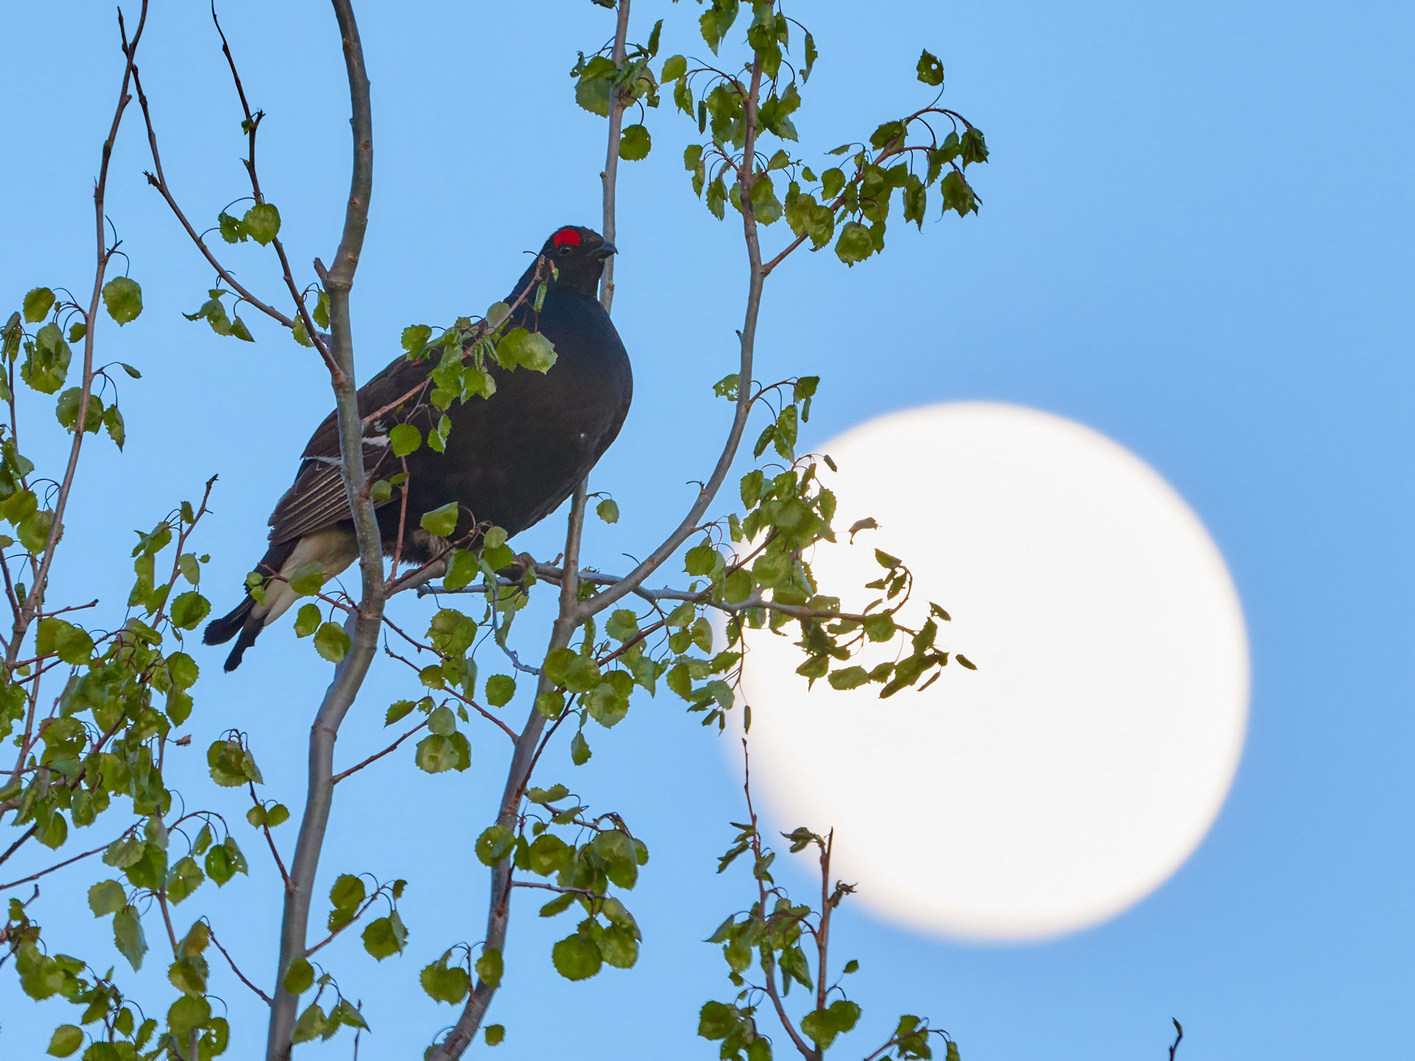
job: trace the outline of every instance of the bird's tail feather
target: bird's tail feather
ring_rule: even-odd
[[[222,644],[230,640],[238,634],[244,625],[256,602],[248,594],[239,606],[223,617],[214,620],[208,624],[203,633],[203,642],[208,645]]]
[[[203,642],[209,645],[223,644],[235,637],[236,642],[224,665],[224,671],[233,671],[240,663],[245,650],[253,644],[266,623],[267,616],[253,614],[256,601],[248,594],[240,605],[227,615],[211,622],[203,632]]]

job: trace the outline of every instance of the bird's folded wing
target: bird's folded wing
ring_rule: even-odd
[[[300,469],[293,484],[277,504],[269,520],[272,543],[290,541],[350,518],[350,510],[342,475],[337,419],[332,412],[313,434],[302,455]],[[363,461],[369,480],[388,478],[401,469],[389,446],[388,432],[394,425],[411,421],[426,429],[421,420],[429,419],[425,383],[432,365],[429,361],[412,362],[400,357],[358,390],[360,416],[380,415],[372,422],[364,424]]]

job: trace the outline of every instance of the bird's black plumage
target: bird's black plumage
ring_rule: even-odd
[[[370,479],[387,479],[407,468],[405,513],[400,489],[375,508],[384,551],[414,561],[425,561],[445,545],[419,528],[420,515],[455,501],[462,509],[453,539],[466,535],[478,524],[498,525],[513,535],[550,514],[571,492],[616,437],[631,402],[632,378],[627,354],[596,293],[605,260],[616,249],[591,229],[565,226],[550,237],[505,301],[513,308],[506,327],[538,332],[553,344],[557,357],[547,373],[488,365],[497,386],[492,396],[456,402],[446,411],[452,425],[444,454],[424,445],[401,460],[392,456],[387,433],[401,422],[415,425],[426,435],[442,415],[428,400],[437,354],[422,360],[397,359],[358,391],[360,414],[365,417],[386,409],[364,427],[364,462]],[[357,558],[357,546],[340,469],[337,421],[331,413],[306,445],[296,479],[270,516],[270,547],[257,568],[262,574],[287,574],[310,560],[320,561],[327,579]],[[225,666],[232,671],[264,626],[286,610],[296,595],[279,580],[267,583],[263,605],[249,596],[232,612],[208,625],[203,638],[210,645],[238,638]],[[547,286],[538,311],[534,290],[543,280]]]

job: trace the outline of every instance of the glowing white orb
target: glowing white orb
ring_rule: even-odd
[[[951,663],[932,687],[879,700],[877,685],[841,692],[794,674],[803,656],[787,638],[752,633],[743,692],[752,709],[753,786],[781,827],[835,828],[834,876],[858,883],[862,900],[886,918],[960,937],[999,940],[1040,939],[1093,925],[1131,906],[1164,882],[1198,845],[1218,813],[1237,767],[1246,726],[1249,661],[1241,609],[1223,560],[1196,516],[1156,472],[1122,447],[1084,426],[1049,414],[1002,404],[964,403],[921,408],[873,420],[821,447],[841,468],[828,482],[840,498],[837,527],[873,515],[881,528],[817,550],[812,567],[822,589],[856,609],[876,594],[859,588],[879,575],[875,546],[902,558],[916,574],[914,601],[935,600],[952,614],[940,643],[970,658],[976,672]]]

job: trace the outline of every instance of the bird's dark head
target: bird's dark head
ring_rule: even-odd
[[[557,274],[553,284],[566,286],[581,294],[595,298],[605,261],[618,250],[593,229],[579,226],[565,226],[555,231],[546,241],[540,252],[540,257],[554,266]]]

